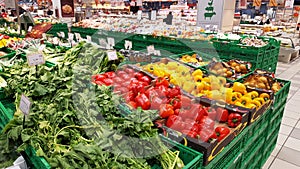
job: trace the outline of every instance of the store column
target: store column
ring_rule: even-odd
[[[212,27],[217,26],[217,28],[222,30],[223,31],[228,31],[232,30],[234,16],[236,0],[198,0],[197,13],[197,26],[200,26],[204,28],[208,26]]]
[[[231,31],[233,26],[234,20],[234,16],[235,10],[236,0],[224,0],[225,2],[224,1],[224,6],[222,18],[222,25],[221,30],[224,31]]]

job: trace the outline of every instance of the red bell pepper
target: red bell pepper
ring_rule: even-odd
[[[129,74],[134,74],[135,72],[136,71],[130,68],[126,68],[123,70]]]
[[[188,110],[180,109],[176,109],[174,112],[174,114],[176,114],[182,118],[184,119],[189,118],[190,114]]]
[[[205,109],[207,110],[208,117],[209,117],[213,120],[215,120],[217,115],[217,113],[215,109],[210,107],[206,107]]]
[[[185,96],[181,96],[182,107],[188,109],[186,108],[190,108],[192,103],[192,101],[189,97]]]
[[[124,83],[124,80],[123,80],[119,77],[115,77],[114,79],[113,77],[114,84],[122,85],[120,84]]]
[[[132,77],[130,75],[126,74],[121,74],[120,77],[126,81],[130,80]],[[124,82],[124,81],[123,80],[123,82]]]
[[[157,86],[154,88],[158,90],[157,91],[160,97],[162,98],[166,98],[168,95],[168,88],[162,85],[161,86]]]
[[[112,78],[111,79],[116,77],[116,76],[115,72],[106,72],[105,74],[108,78]]]
[[[213,129],[215,124],[214,120],[210,119],[208,116],[204,116],[199,122],[202,127],[202,128]]]
[[[150,98],[151,102],[151,109],[155,110],[159,109],[160,105],[164,104],[163,100],[159,97],[157,96]]]
[[[153,87],[148,88],[145,92],[144,92],[148,98],[152,99],[154,97],[159,96],[158,92],[156,91],[158,90]]]
[[[228,117],[228,126],[231,127],[236,127],[240,124],[242,119],[242,115],[241,115],[238,113],[231,113]]]
[[[199,134],[200,136],[200,140],[202,140],[204,142],[208,142],[210,139],[215,138],[216,138],[216,135],[213,130],[206,129],[202,129]]]
[[[170,126],[174,126],[172,125],[177,121],[182,121],[181,117],[178,116],[173,114],[174,115],[170,115],[167,120],[166,122],[166,126],[170,128],[172,127]]]
[[[225,138],[230,132],[230,129],[226,127],[217,127],[215,130],[215,134],[216,132],[218,142],[219,142]]]
[[[122,77],[124,74],[128,74],[124,71],[120,70],[121,71],[117,71],[116,73],[118,77]]]
[[[136,109],[137,107],[137,103],[133,101],[131,101],[127,104],[129,105],[133,108]]]
[[[139,107],[140,106],[143,110],[147,110],[149,109],[151,105],[150,101],[144,93],[141,93],[137,95],[135,99],[135,101]]]
[[[185,124],[184,122],[180,120],[176,120],[173,124],[174,125],[170,126],[170,128],[175,130],[180,131],[184,130],[186,126],[186,122]]]
[[[138,79],[134,77],[133,76],[130,80],[130,83],[137,83],[138,81]],[[123,82],[124,82],[124,81],[123,80]]]
[[[104,85],[109,86],[113,84],[113,80],[108,78],[106,78],[102,80],[103,84],[106,84]]]
[[[139,79],[138,80],[142,81],[148,84],[149,85],[150,84],[152,79],[148,76],[144,75],[146,76],[143,76]]]
[[[131,91],[127,93],[126,93],[124,97],[125,100],[127,104],[128,103],[131,101],[134,101],[135,100],[135,96],[133,92]]]
[[[173,97],[175,98],[170,98],[169,100],[169,104],[171,104],[174,108],[175,109],[180,109],[181,107],[181,101],[179,97]]]
[[[135,74],[134,72],[134,77],[138,79],[139,79],[144,76],[144,74],[140,72],[136,72]]]
[[[183,135],[184,134],[192,138],[198,138],[199,136],[199,134],[197,132],[188,130],[183,130],[181,131]]]
[[[124,87],[116,87],[115,86],[114,91],[118,91],[122,94],[129,92],[128,91],[128,89]]]
[[[161,118],[166,118],[174,114],[173,106],[169,104],[163,104],[161,105],[160,106],[160,110],[159,114]]]
[[[169,88],[168,89],[168,96],[169,98],[173,98],[177,96],[180,96],[181,95],[181,91],[180,87],[176,86],[177,87]]]
[[[155,86],[163,86],[167,88],[169,87],[169,82],[163,77],[158,77],[155,82]]]
[[[226,122],[228,120],[228,116],[229,114],[227,109],[222,108],[218,107],[216,110],[217,114],[216,116],[216,120],[222,122]]]
[[[104,75],[102,74],[98,74],[96,75],[92,75],[92,82],[98,81],[102,81],[103,79],[108,78]]]

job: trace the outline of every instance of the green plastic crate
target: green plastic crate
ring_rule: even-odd
[[[16,108],[13,101],[8,99],[9,100],[1,100],[0,103],[0,134],[2,130],[11,119],[13,118]]]
[[[274,111],[277,111],[279,108],[284,107],[285,102],[286,103],[288,96],[290,88],[291,82],[286,80],[278,79],[276,79],[276,80],[284,85],[279,91],[274,94],[274,100],[273,105],[272,107]]]
[[[33,147],[30,146],[26,148],[24,155],[24,157],[26,161],[27,165],[34,169],[51,169],[51,167],[47,161],[42,157],[37,156],[36,153],[36,152]]]
[[[281,107],[278,111],[274,112],[272,109],[272,113],[267,117],[269,118],[268,122],[267,139],[268,141],[270,137],[271,137],[273,132],[277,130],[279,131],[278,127],[280,127],[281,121],[283,116],[284,110],[285,107]]]
[[[165,145],[172,149],[170,150],[176,151],[180,151],[179,156],[184,163],[185,165],[186,166],[182,169],[196,169],[200,168],[203,162],[203,156],[201,153],[194,150],[190,148],[183,145],[163,136],[161,136],[161,138]],[[150,168],[154,169],[162,169],[160,165],[155,165]]]
[[[264,140],[265,142],[264,138],[262,138],[258,140],[255,147],[253,147],[252,151],[247,152],[247,156],[246,154],[243,154],[246,158],[243,159],[242,167],[245,168],[249,169],[253,169],[256,168],[257,163],[261,162],[260,161],[259,153],[260,154],[261,152],[260,151],[263,146]]]

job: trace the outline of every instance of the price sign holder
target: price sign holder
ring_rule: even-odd
[[[115,45],[115,39],[110,37],[107,37],[107,41],[109,48],[109,49],[113,49],[113,48]]]
[[[149,45],[151,46],[147,46],[148,55],[149,54],[154,54],[155,52],[155,50],[154,45]]]
[[[125,40],[125,42],[124,46],[126,50],[131,50],[132,48],[132,42],[127,40]]]
[[[107,51],[108,60],[111,60],[109,61],[113,60],[117,60],[118,59],[117,52],[114,50],[110,51]]]
[[[19,108],[23,113],[24,114],[23,121],[23,130],[25,126],[25,117],[29,115],[30,110],[31,106],[31,103],[28,97],[23,94],[22,93],[21,98]]]
[[[86,37],[88,42],[92,42],[92,40],[91,36],[87,35]]]
[[[45,64],[45,62],[43,54],[39,53],[30,53],[32,54],[28,54],[27,57],[27,61],[29,66],[36,66],[41,64]]]

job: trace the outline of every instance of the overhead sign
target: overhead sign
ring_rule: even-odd
[[[293,8],[294,0],[286,0],[285,3],[285,8]]]
[[[223,10],[224,0],[219,1],[213,0],[198,0],[197,13],[197,26],[199,26],[203,27],[206,25],[217,25],[220,29],[222,26],[222,18]]]

